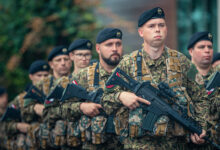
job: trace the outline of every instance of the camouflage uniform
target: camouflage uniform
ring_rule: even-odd
[[[187,72],[191,66],[190,61],[182,54],[174,50],[165,47],[163,52],[161,56],[156,60],[152,60],[148,54],[143,50],[135,51],[130,54],[125,56],[118,66],[121,69],[127,73],[131,77],[136,80],[143,81],[151,81],[152,85],[157,85],[162,81],[168,83],[171,88],[176,92],[176,103],[186,108],[187,108],[189,114],[193,113],[192,106],[194,107],[194,116],[204,127],[206,130],[206,123],[204,119],[207,113],[208,106],[206,102],[207,96],[205,96],[206,93],[204,89],[200,89],[200,87],[188,77]],[[108,115],[116,112],[116,116],[114,120],[116,132],[120,136],[120,140],[124,143],[124,149],[148,149],[152,150],[159,149],[183,149],[187,139],[187,135],[190,135],[183,128],[174,121],[165,116],[160,117],[155,125],[153,134],[145,131],[141,136],[141,121],[138,121],[141,116],[135,116],[137,120],[134,118],[132,118],[133,112],[142,111],[141,108],[137,108],[134,110],[130,110],[122,104],[122,103],[118,98],[119,94],[124,90],[118,86],[112,89],[106,89],[102,100],[103,100],[104,109]],[[140,59],[142,64],[141,68],[142,72],[142,76],[140,77],[137,72],[137,56],[139,55],[143,56]]]
[[[209,115],[208,119],[210,124],[210,129],[212,138],[213,138],[216,143],[220,144],[220,142],[219,138],[220,134],[219,119],[220,119],[219,112],[220,111],[219,106],[219,94],[220,90],[216,88],[216,89],[208,91],[207,91],[209,95],[210,98],[209,103],[210,108],[209,111]],[[211,68],[206,76],[203,76],[199,74],[197,74],[196,78],[196,82],[203,86],[204,83],[207,83],[215,72],[220,70],[220,66],[217,66],[214,68],[211,67]]]
[[[92,91],[99,87],[104,88],[105,80],[106,82],[108,78],[111,74],[104,70],[101,65],[98,66],[98,70],[95,72],[98,72],[98,86],[96,87],[94,87],[94,74],[97,63],[93,63],[93,65],[81,70],[78,74],[74,75],[73,76],[73,80],[75,80],[78,84],[86,89],[91,92]],[[101,143],[103,144],[92,144],[92,142],[84,141],[85,140],[83,136],[82,135],[82,130],[81,132],[81,136],[83,143],[83,149],[122,149],[122,147],[121,145],[116,138],[116,136],[115,134],[101,135],[102,136],[107,136],[107,141],[103,142],[105,143],[100,142],[100,141],[97,143]],[[62,113],[63,117],[70,118],[71,118],[75,121],[77,121],[78,120],[80,116],[84,116],[80,110],[80,105],[82,102],[78,100],[73,100],[70,102],[66,102],[63,104],[62,105]],[[97,138],[95,137],[97,136],[93,135],[94,138]]]
[[[16,121],[6,121],[8,122],[3,122],[1,126],[4,130],[5,129],[3,133],[6,133],[7,137],[3,137],[8,140],[7,143],[8,148],[6,149],[22,149],[26,149],[26,142],[25,144],[26,139],[26,135],[22,133],[18,133],[20,132],[16,129]],[[21,114],[21,116],[24,108],[24,98],[22,98],[26,95],[26,91],[21,92],[19,95],[15,97],[15,99],[11,101],[8,105],[15,108],[20,110]]]
[[[0,141],[0,148],[4,148],[10,150],[18,149],[23,150],[21,149],[26,149],[25,146],[25,135],[20,133],[19,132],[17,129],[16,124],[17,126],[17,120],[7,120],[9,121],[0,122],[0,134],[1,132]],[[0,118],[1,118],[3,114],[0,114]]]
[[[24,96],[26,95],[27,91],[24,91],[18,95],[13,99],[15,100],[12,100],[9,104],[9,106],[15,106],[17,110],[18,109],[22,111],[24,107]]]
[[[43,117],[41,117],[36,114],[35,113],[34,108],[35,104],[40,103],[36,100],[32,99],[25,99],[24,104],[24,109],[23,114],[25,122],[31,123],[31,127],[28,133],[29,139],[30,139],[29,143],[32,141],[34,141],[34,145],[31,144],[30,147],[34,146],[39,146],[39,145],[43,148],[45,148],[50,145],[49,132],[49,126],[46,121],[45,119],[50,110],[49,108],[51,107],[48,107],[53,105],[49,104],[46,105],[44,110],[43,111]],[[56,79],[51,75],[48,76],[48,77],[41,81],[35,86],[40,90],[46,95],[48,95],[57,84],[57,83],[59,80],[60,79]]]

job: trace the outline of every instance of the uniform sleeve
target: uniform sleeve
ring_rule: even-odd
[[[24,118],[22,118],[25,122],[29,123],[33,121],[34,121],[34,120],[37,116],[37,115],[34,110],[34,107],[36,103],[37,105],[37,101],[30,99],[26,99],[23,101],[32,101],[27,105],[25,105],[24,109],[23,107],[22,116]]]
[[[77,83],[78,84],[84,88],[87,89],[89,88],[88,79],[88,70],[89,68],[88,67],[83,69],[78,73],[77,74],[73,74],[72,78],[72,82],[74,79]]]
[[[33,121],[35,121],[38,116],[35,112],[34,110],[34,106],[37,104],[39,104],[39,102],[37,100],[29,98],[25,98],[27,99],[24,99],[24,107],[22,112],[21,110],[22,116],[24,118],[22,118],[25,122],[29,123]],[[43,91],[43,83],[44,83],[43,81],[39,81],[35,86],[40,90]]]
[[[80,109],[80,104],[83,102],[65,102],[67,103],[63,103],[61,107],[62,109],[62,110],[61,114],[63,119],[69,118],[67,119],[73,120],[77,118],[83,114]]]
[[[9,106],[15,105],[16,107],[16,109],[20,109],[19,100],[20,94],[16,96],[9,104]]]
[[[104,93],[102,99],[102,104],[106,113],[109,114],[110,114],[117,111],[119,108],[123,106],[122,102],[119,99],[119,94],[125,90],[120,87],[121,86],[114,86],[113,88],[105,87],[104,89]],[[126,54],[117,67],[118,68],[119,68],[124,71],[124,72],[130,76],[132,76],[131,73],[131,67],[132,61],[128,54],[127,56]],[[114,70],[113,71],[114,73]]]
[[[12,121],[8,122],[0,122],[0,124],[2,131],[3,131],[8,135],[12,135],[17,133],[18,131],[16,125],[17,125],[16,122]]]
[[[63,119],[73,120],[80,116],[81,116],[82,113],[80,109],[80,104],[83,102],[80,102],[80,100],[76,98],[71,98],[73,99],[65,100],[58,109],[58,107],[57,106],[57,111],[55,112],[59,113],[56,115],[61,115],[59,116]],[[77,84],[85,88],[86,86],[87,78],[86,73],[87,75],[87,71],[88,70],[84,69],[77,74],[72,74],[71,83],[74,80],[76,80]],[[60,84],[63,84],[63,82],[62,80]]]
[[[182,66],[184,75],[183,79],[184,79],[182,83],[183,83],[183,87],[186,87],[187,94],[188,94],[191,99],[191,100],[193,107],[194,108],[190,109],[191,107],[188,108],[191,110],[193,117],[194,118],[202,125],[204,129],[207,129],[207,123],[206,119],[208,115],[209,104],[208,103],[209,101],[207,93],[204,87],[202,86],[198,86],[200,85],[196,83],[196,81],[189,77],[188,74],[187,74],[190,67],[192,65],[190,61],[184,56],[183,55],[180,59],[183,65]]]

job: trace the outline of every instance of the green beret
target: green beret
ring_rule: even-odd
[[[165,14],[162,8],[158,7],[154,8],[150,10],[143,12],[139,18],[138,23],[138,27],[140,27],[145,24],[145,23],[151,19],[161,18],[165,18]]]
[[[92,46],[93,46],[91,41],[86,39],[78,39],[76,40],[72,43],[71,44],[68,49],[68,53],[69,52],[76,50],[92,50]]]
[[[109,39],[122,39],[122,31],[120,29],[114,28],[106,28],[102,30],[98,33],[96,40],[96,43],[100,43],[99,44]]]
[[[54,48],[52,50],[49,54],[48,57],[48,61],[50,61],[55,57],[59,55],[68,55],[69,54],[66,46],[60,45],[62,46],[57,46]]]
[[[198,32],[192,35],[188,43],[187,49],[189,50],[191,48],[199,41],[203,40],[207,40],[213,43],[213,38],[211,33],[206,31],[204,32]]]
[[[47,62],[43,60],[36,60],[38,61],[34,61],[31,65],[29,69],[29,74],[33,74],[40,71],[49,71],[50,69],[50,68]]]

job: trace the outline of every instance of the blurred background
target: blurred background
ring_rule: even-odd
[[[168,37],[166,43],[167,46],[173,49],[176,49],[188,56],[187,45],[189,39],[192,34],[199,31],[209,31],[213,34],[214,42],[214,51],[216,52],[220,49],[218,43],[220,43],[220,28],[217,28],[220,22],[220,16],[218,11],[220,10],[220,2],[217,0],[144,0],[63,0],[21,0],[17,1],[13,0],[0,0],[0,85],[5,86],[8,90],[10,99],[14,98],[17,94],[21,92],[29,81],[28,76],[28,69],[31,63],[38,59],[47,59],[47,55],[55,45],[68,45],[78,38],[88,38],[94,43],[99,30],[105,27],[115,27],[120,28],[123,32],[123,37],[124,53],[128,53],[134,50],[141,48],[142,41],[137,32],[137,22],[140,14],[144,11],[158,6],[163,8],[165,12],[168,29]],[[98,58],[94,48],[93,54],[93,58]]]

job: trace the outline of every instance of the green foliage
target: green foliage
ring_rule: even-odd
[[[11,0],[0,0],[0,50],[0,76],[1,74],[0,84],[6,86],[8,89],[10,99],[23,90],[28,81],[27,69],[32,62],[38,59],[47,59],[47,55],[52,48],[57,45],[69,45],[74,39],[81,38],[87,38],[93,41],[94,38],[97,32],[97,27],[94,15],[93,14],[93,6],[86,4],[86,1],[76,0],[67,0],[63,1],[57,0],[21,0],[17,1]]]

